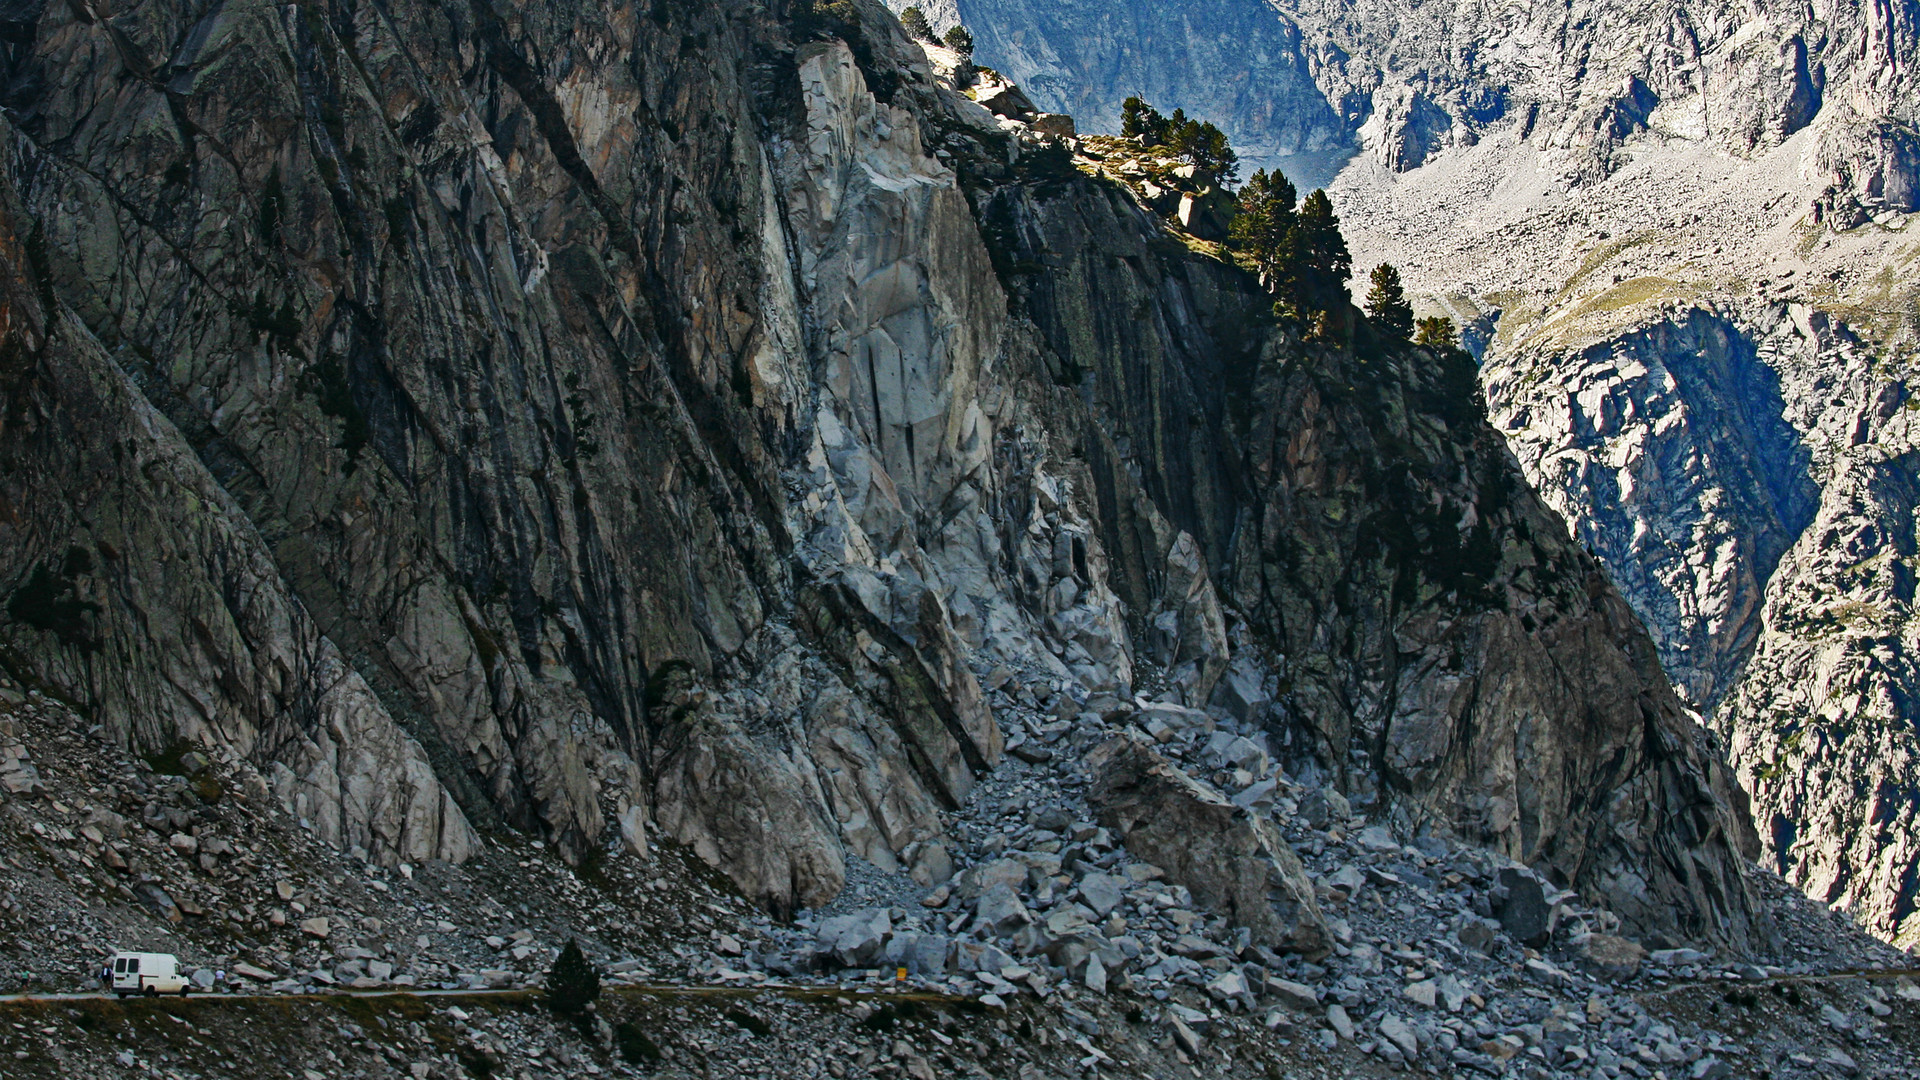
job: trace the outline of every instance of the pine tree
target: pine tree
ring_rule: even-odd
[[[900,15],[900,21],[912,40],[932,42],[937,40],[932,29],[921,8],[913,5],[903,10]]]
[[[558,1013],[573,1015],[583,1014],[587,1007],[599,997],[601,988],[599,975],[585,958],[576,941],[570,939],[550,968],[547,978],[547,994],[550,1006]]]
[[[1237,178],[1237,157],[1224,133],[1210,122],[1201,122],[1190,136],[1185,153],[1188,161],[1214,178],[1219,184],[1232,185]]]
[[[1168,117],[1161,143],[1175,156],[1183,156],[1199,130],[1199,122],[1188,120],[1183,108],[1176,107]]]
[[[1129,138],[1137,138],[1146,146],[1158,146],[1166,140],[1168,120],[1138,96],[1131,96],[1122,103],[1122,136]]]
[[[974,48],[973,34],[963,25],[957,24],[946,32],[944,39],[944,44],[964,56],[970,57]]]
[[[1296,188],[1282,173],[1257,170],[1239,193],[1237,213],[1230,227],[1229,246],[1248,257],[1267,288],[1274,293],[1290,297],[1297,287],[1296,210]]]
[[[1157,129],[1150,138],[1144,129],[1141,133],[1147,145],[1161,145],[1174,156],[1182,158],[1220,183],[1231,184],[1237,176],[1237,157],[1224,133],[1213,124],[1186,117],[1183,109],[1177,108],[1164,121],[1154,125]],[[1123,135],[1126,131],[1127,110],[1123,103]],[[1158,114],[1146,109],[1154,121],[1160,120]]]
[[[1302,202],[1298,215],[1297,235],[1299,287],[1305,306],[1318,311],[1328,311],[1347,302],[1346,283],[1351,275],[1351,256],[1339,228],[1339,221],[1323,188],[1317,189]]]
[[[1457,331],[1451,319],[1444,316],[1434,316],[1418,319],[1414,344],[1438,348],[1459,348],[1459,341]]]
[[[1370,274],[1370,287],[1366,300],[1366,310],[1369,317],[1383,335],[1396,342],[1406,342],[1414,330],[1413,310],[1406,299],[1400,276],[1391,264],[1381,263]]]

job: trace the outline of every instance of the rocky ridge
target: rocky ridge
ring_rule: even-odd
[[[23,575],[8,599],[8,667],[147,753],[183,743],[247,759],[326,839],[384,864],[463,856],[479,827],[533,831],[570,859],[658,834],[688,846],[777,914],[826,903],[842,888],[848,858],[938,876],[941,822],[1001,760],[1004,736],[977,680],[997,663],[1034,671],[1046,695],[1129,694],[1139,665],[1160,664],[1188,707],[1228,703],[1374,812],[1490,845],[1596,895],[1642,931],[1765,947],[1735,851],[1752,839],[1713,748],[1680,712],[1636,625],[1515,474],[1461,381],[1419,354],[1309,348],[1275,323],[1248,275],[1175,242],[1127,190],[1090,180],[1057,138],[964,98],[883,13],[697,11],[722,72],[666,99],[685,58],[613,71],[591,56],[665,45],[629,18],[565,25],[478,9],[458,26],[405,33],[387,16],[283,25],[258,15],[172,13],[201,120],[146,156],[99,150],[163,99],[136,79],[137,108],[83,109],[81,92],[154,48],[115,24],[51,7],[13,69],[23,171],[12,179],[10,506],[44,508],[0,536]],[[652,127],[559,108],[569,98],[647,103]],[[277,95],[307,122],[295,131],[260,127],[239,103]],[[474,87],[454,75],[462,43],[479,43],[490,74]],[[478,215],[503,231],[475,256],[461,231]],[[696,175],[707,185],[691,207],[662,215]],[[1478,736],[1450,735],[1468,707]]]
[[[1397,179],[1378,165],[1357,161],[1334,187],[1360,262],[1390,258],[1428,298],[1426,310],[1453,315],[1484,354],[1483,379],[1492,412],[1530,477],[1604,563],[1653,633],[1677,686],[1726,738],[1743,786],[1751,792],[1769,860],[1818,899],[1845,907],[1891,941],[1910,942],[1914,907],[1905,880],[1916,851],[1905,831],[1907,737],[1906,586],[1874,568],[1901,564],[1909,530],[1901,491],[1910,442],[1904,417],[1914,357],[1905,213],[1886,203],[1838,220],[1827,212],[1830,177],[1803,170],[1821,136],[1809,129],[1750,161],[1702,150],[1670,135],[1642,135],[1626,143],[1635,160],[1603,180],[1570,189],[1551,180],[1551,156],[1508,135],[1492,137]]]

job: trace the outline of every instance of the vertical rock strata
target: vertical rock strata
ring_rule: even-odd
[[[1642,630],[1595,565],[1524,485],[1463,374],[1423,350],[1305,346],[1276,324],[1248,276],[1175,243],[1130,199],[946,90],[876,5],[845,13],[732,4],[495,7],[470,5],[36,9],[7,44],[0,520],[4,662],[149,753],[183,740],[256,760],[322,836],[388,861],[462,857],[492,827],[534,829],[576,859],[621,833],[684,843],[776,910],[825,902],[843,886],[848,858],[931,874],[916,862],[1003,748],[976,675],[1004,662],[1098,693],[1130,694],[1151,665],[1195,706],[1226,700],[1264,719],[1299,768],[1321,770],[1390,817],[1490,844],[1602,899],[1639,931],[1753,947],[1764,938],[1739,877],[1745,815],[1705,735],[1684,717]]]
[[[1681,694],[1723,737],[1756,806],[1768,862],[1816,898],[1842,906],[1890,942],[1920,943],[1920,849],[1913,834],[1916,683],[1912,670],[1911,514],[1902,475],[1914,448],[1905,422],[1915,383],[1912,215],[1920,209],[1920,8],[1912,2],[1623,3],[1593,0],[1557,5],[1464,5],[1416,0],[1226,0],[1205,4],[957,0],[950,15],[974,28],[978,60],[1025,84],[1040,107],[1075,111],[1081,131],[1116,131],[1121,100],[1133,93],[1219,123],[1250,165],[1280,163],[1307,187],[1327,183],[1360,266],[1394,262],[1425,313],[1453,316],[1478,355],[1494,415],[1534,484],[1598,556],[1651,633]]]
[[[1711,714],[1753,802],[1766,862],[1815,898],[1847,908],[1871,931],[1901,945],[1915,940],[1920,841],[1913,827],[1915,741],[1911,704],[1920,685],[1912,664],[1915,440],[1908,360],[1875,360],[1875,348],[1829,317],[1801,306],[1749,304],[1723,308],[1685,307],[1575,356],[1500,356],[1488,363],[1487,384],[1497,424],[1507,429],[1528,470],[1618,576],[1627,595],[1660,631],[1667,666]]]

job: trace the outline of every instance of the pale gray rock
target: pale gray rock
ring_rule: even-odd
[[[1406,1060],[1413,1061],[1418,1059],[1418,1040],[1414,1029],[1404,1020],[1395,1014],[1389,1014],[1379,1021],[1378,1029],[1380,1036],[1395,1047]]]
[[[1164,869],[1168,879],[1189,887],[1198,903],[1251,930],[1256,941],[1318,958],[1330,949],[1329,933],[1303,866],[1269,821],[1235,807],[1219,792],[1193,779],[1146,745],[1122,737],[1102,746],[1091,761],[1096,778],[1087,798],[1105,825],[1120,835],[1130,852]]]
[[[888,937],[892,932],[892,924],[885,909],[872,909],[823,920],[816,933],[816,943],[821,951],[831,955],[840,965],[852,967],[870,966],[883,956]]]
[[[1326,1010],[1326,1015],[1329,1025],[1342,1041],[1354,1041],[1356,1034],[1356,1030],[1345,1008],[1339,1004],[1330,1004]]]
[[[1208,995],[1216,1001],[1243,1009],[1251,1009],[1254,1005],[1254,997],[1243,973],[1237,970],[1229,970],[1208,981],[1205,988]]]
[[[1012,886],[1002,882],[991,886],[982,893],[975,909],[973,928],[990,931],[996,934],[1008,934],[1032,921],[1032,917],[1016,890]]]
[[[1112,874],[1094,873],[1085,876],[1078,883],[1077,894],[1080,901],[1088,906],[1099,918],[1105,918],[1125,901],[1124,881]]]
[[[1319,1007],[1319,996],[1313,988],[1301,983],[1284,979],[1268,978],[1265,983],[1266,990],[1279,999],[1281,1003],[1294,1010],[1304,1010]]]

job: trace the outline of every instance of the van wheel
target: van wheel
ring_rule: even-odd
[[[147,997],[153,998],[157,998],[158,994],[158,991],[156,987],[148,986],[144,992]]]
[[[123,1000],[129,995],[124,991],[116,991],[115,994],[116,998]]]
[[[184,999],[189,995],[189,988],[183,985],[179,991],[179,996]]]

